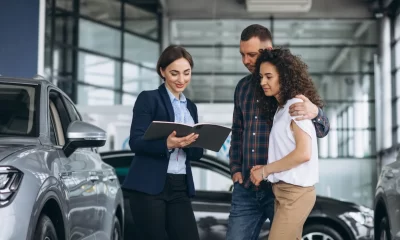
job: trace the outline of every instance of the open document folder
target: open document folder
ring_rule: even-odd
[[[199,134],[198,139],[193,143],[186,147],[199,147],[218,152],[231,132],[230,128],[214,124],[203,123],[199,123],[192,126],[184,124],[171,122],[153,121],[148,128],[145,133],[144,138],[146,140],[155,140],[165,138],[169,136],[173,131],[176,131],[176,137],[183,137],[193,133]]]

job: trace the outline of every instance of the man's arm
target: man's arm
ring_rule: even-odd
[[[233,119],[231,139],[231,144],[229,152],[230,165],[231,177],[236,173],[241,173],[242,169],[242,150],[243,142],[242,138],[243,128],[243,116],[239,104],[240,101],[239,96],[239,83],[235,90],[234,99],[234,104]]]
[[[303,95],[299,95],[295,97],[303,100],[303,102],[298,102],[291,105],[289,112],[292,117],[296,117],[297,121],[308,119],[312,120],[316,130],[316,134],[318,138],[324,138],[328,133],[330,128],[330,124],[328,119],[324,112],[320,109],[307,98]]]
[[[314,125],[316,130],[316,134],[318,138],[322,138],[326,136],[329,133],[330,127],[329,119],[326,116],[322,110],[323,109],[318,109],[318,114],[312,121]]]

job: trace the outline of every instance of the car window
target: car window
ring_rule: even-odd
[[[38,87],[14,84],[8,84],[0,83],[0,135],[8,135],[29,136],[33,137],[38,135],[37,111],[38,103],[38,93],[37,88]]]
[[[65,104],[66,110],[67,108],[68,113],[70,116],[71,122],[78,120],[81,120],[81,118],[78,112],[74,106],[69,100],[64,97],[63,97]]]
[[[71,123],[71,118],[67,110],[66,109],[64,102],[62,99],[62,94],[57,91],[58,90],[51,89],[49,94],[50,108],[52,116],[54,121],[54,125],[59,144],[59,145],[63,146],[65,143],[65,138],[69,124]]]
[[[122,184],[129,171],[130,166],[133,158],[133,156],[129,155],[124,155],[120,156],[103,156],[102,159],[104,162],[112,166],[115,170],[118,177],[120,183]]]
[[[192,172],[195,186],[196,190],[211,191],[229,191],[230,188],[232,184],[232,180],[229,178],[217,172],[212,171],[212,170],[200,167],[194,166],[192,168]]]

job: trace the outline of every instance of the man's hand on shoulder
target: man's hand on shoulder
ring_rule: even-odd
[[[298,102],[291,105],[289,109],[289,114],[293,117],[297,117],[295,120],[299,121],[308,119],[311,120],[317,117],[318,113],[319,110],[317,106],[311,102],[308,98],[303,95],[298,95],[295,97],[303,100],[303,102]]]

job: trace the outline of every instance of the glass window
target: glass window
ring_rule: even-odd
[[[129,63],[124,63],[123,70],[123,91],[126,92],[138,94],[144,90],[149,90],[156,89],[160,84],[160,79],[158,75],[155,71]]]
[[[275,45],[284,45],[288,44],[293,45],[329,45],[352,44],[362,43],[369,44],[377,43],[376,32],[376,22],[373,20],[357,20],[359,19],[349,20],[336,19],[328,20],[294,20],[278,20],[274,21],[274,32],[273,34]],[[356,39],[355,33],[359,36]]]
[[[37,126],[38,126],[36,113],[38,114],[37,108],[36,91],[35,87],[0,83],[0,135],[15,135],[28,136],[32,137],[37,136]]]
[[[372,158],[370,159],[324,159],[319,161],[320,177],[319,183],[315,186],[317,194],[321,196],[332,197],[372,207],[373,201],[374,188],[370,187],[376,185],[375,181],[376,171],[376,160]]]
[[[74,91],[73,58],[73,49],[58,47],[56,46],[53,52],[53,63],[52,68],[53,80],[52,78],[53,83],[66,93],[68,96],[72,96]],[[51,68],[46,73],[47,77],[51,77]]]
[[[242,30],[249,25],[254,24],[254,20],[234,20],[224,19],[222,20],[175,20],[171,21],[171,34],[170,32],[171,42],[184,45],[233,45],[231,44],[238,45],[239,43],[240,35]],[[259,20],[256,22],[271,29],[271,22],[268,20]],[[239,53],[237,47],[237,55]]]
[[[80,0],[80,15],[86,16],[95,20],[119,27],[121,23],[120,18],[121,20],[121,2],[114,0],[102,0],[90,1],[86,1]],[[87,30],[89,29],[84,29]]]
[[[221,174],[208,169],[197,167],[192,167],[192,171],[193,175],[194,183],[196,187],[196,190],[205,191],[229,191],[231,186],[232,186],[232,180],[229,178]]]
[[[115,57],[119,57],[121,54],[121,34],[119,30],[115,29],[84,19],[79,19],[79,47],[105,54]]]
[[[79,57],[78,68],[79,66],[78,76],[78,80],[86,83],[92,85],[106,87],[114,88],[120,84],[116,83],[119,81],[120,63],[115,61],[112,59],[108,58],[80,52],[78,56]]]
[[[135,6],[129,4],[125,4],[125,29],[151,38],[154,39],[158,39],[158,35],[159,29],[158,25],[157,16],[153,13],[143,10]]]
[[[71,12],[64,11],[60,10],[56,10],[55,17],[55,21],[54,19],[55,24],[54,28],[55,32],[55,42],[60,43],[72,45],[73,43],[73,39],[74,35],[73,32],[73,23],[74,25],[73,13]],[[56,1],[59,2],[61,1]]]
[[[150,67],[155,69],[158,59],[159,55],[159,43],[149,40],[144,39],[133,35],[129,33],[124,33],[125,41],[125,47],[124,49],[125,59],[144,66]]]
[[[57,3],[56,4],[56,7],[59,8],[70,11],[74,10],[73,9],[73,2],[75,1],[69,1],[57,0],[53,2]]]
[[[71,120],[71,122],[78,120],[81,120],[81,118],[77,111],[73,105],[68,99],[64,98],[65,106],[67,110]]]
[[[125,105],[129,106],[133,106],[136,100],[136,97],[134,95],[128,94],[123,94],[122,97],[122,104]]]
[[[78,88],[78,101],[79,105],[87,106],[87,105],[91,106],[98,105],[114,105],[115,103],[115,91],[92,86],[80,85],[79,83]]]

